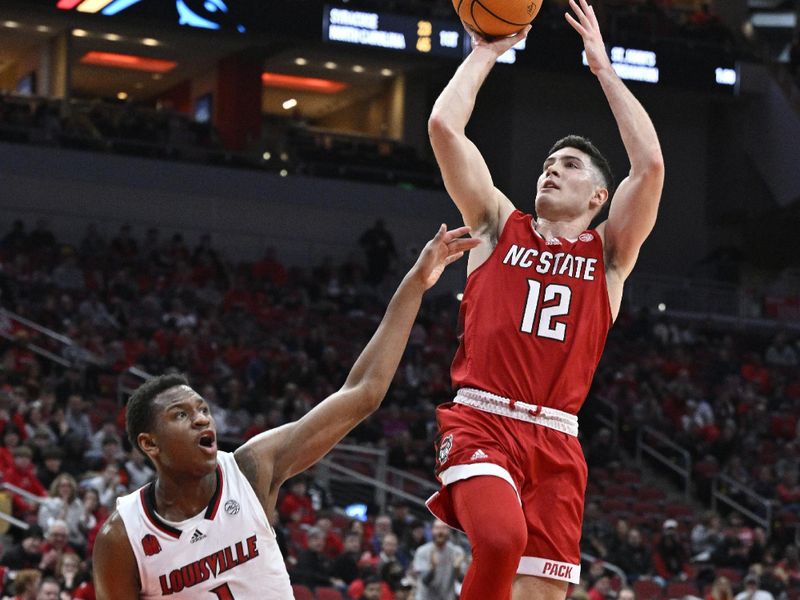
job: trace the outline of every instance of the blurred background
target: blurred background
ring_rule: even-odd
[[[341,385],[354,358],[372,333],[394,287],[440,222],[457,225],[461,219],[445,192],[427,139],[427,118],[434,101],[470,47],[447,1],[379,0],[264,2],[246,0],[5,0],[0,7],[0,426],[0,584],[6,595],[35,598],[48,584],[65,598],[90,598],[91,546],[116,497],[141,485],[153,474],[123,437],[124,403],[130,391],[151,375],[179,369],[213,405],[227,447],[299,416]],[[658,222],[641,255],[582,416],[582,439],[590,466],[582,579],[570,597],[612,598],[635,592],[639,598],[732,598],[740,592],[798,599],[800,352],[800,120],[798,4],[795,0],[598,0],[595,5],[615,67],[647,109],[659,133],[668,172]],[[298,598],[423,597],[413,557],[419,545],[440,543],[422,503],[433,491],[434,406],[451,398],[448,370],[456,344],[456,317],[465,268],[459,264],[430,292],[385,405],[316,468],[286,487],[274,519]],[[570,132],[586,135],[608,156],[619,181],[629,164],[600,87],[583,64],[581,41],[564,19],[565,2],[545,0],[526,42],[503,56],[481,92],[467,133],[483,152],[497,185],[522,210],[532,211],[536,175],[551,143]]]

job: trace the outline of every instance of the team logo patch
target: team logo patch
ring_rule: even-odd
[[[594,236],[590,233],[587,232],[580,234],[578,239],[582,242],[591,242],[594,238]]]
[[[439,463],[443,464],[447,461],[448,457],[453,445],[453,438],[452,433],[443,438],[439,445],[438,456]]]
[[[232,516],[238,514],[240,511],[240,507],[239,503],[235,500],[231,499],[226,502],[224,506],[224,509],[226,513]]]
[[[162,550],[159,541],[153,534],[148,534],[143,537],[141,541],[143,550],[146,556],[152,556],[161,552]]]

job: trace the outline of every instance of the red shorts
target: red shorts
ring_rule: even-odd
[[[527,545],[517,570],[519,574],[532,575],[579,583],[580,569],[580,544],[587,473],[587,468],[580,443],[576,437],[541,425],[481,411],[464,405],[449,403],[436,409],[440,436],[436,445],[436,475],[443,487],[427,501],[428,507],[434,515],[452,527],[463,531],[447,486],[457,481],[477,476],[494,476],[506,480],[516,491],[524,512],[528,533]]]

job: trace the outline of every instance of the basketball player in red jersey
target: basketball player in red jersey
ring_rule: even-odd
[[[156,481],[117,501],[117,509],[99,532],[93,553],[96,594],[99,600],[131,600],[142,598],[245,600],[286,600],[292,597],[291,584],[266,515],[272,514],[282,482],[311,466],[379,405],[395,373],[425,291],[437,281],[443,269],[481,241],[460,236],[470,232],[467,226],[448,231],[443,224],[398,288],[374,336],[355,363],[343,387],[297,421],[260,434],[232,453],[217,451],[215,425],[207,403],[178,375],[165,375],[145,383],[130,398],[126,418],[129,438],[149,457],[157,469]]]
[[[654,226],[664,178],[663,159],[654,126],[645,111],[612,69],[593,9],[583,0],[571,0],[567,20],[582,37],[590,69],[598,80],[614,116],[632,167],[615,192],[607,220],[591,231],[590,223],[609,200],[614,185],[607,161],[587,139],[572,135],[557,142],[544,161],[535,199],[536,218],[521,212],[495,187],[483,158],[464,132],[479,90],[498,57],[527,35],[529,28],[510,38],[487,40],[471,31],[473,48],[435,103],[429,123],[430,138],[447,189],[473,234],[485,243],[469,254],[467,282],[458,320],[462,334],[451,372],[456,399],[438,410],[437,476],[443,488],[428,501],[432,512],[447,523],[466,532],[473,546],[473,561],[462,586],[461,600],[564,599],[568,584],[580,581],[579,545],[587,471],[578,438],[577,413],[585,399],[609,329],[619,310],[624,282],[634,267],[640,247]]]

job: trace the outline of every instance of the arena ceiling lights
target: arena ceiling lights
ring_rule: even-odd
[[[266,72],[262,73],[262,82],[264,86],[269,87],[327,94],[335,94],[340,92],[347,88],[348,84],[340,81],[283,74]]]
[[[83,64],[92,65],[131,70],[142,71],[152,73],[166,73],[171,71],[177,67],[178,63],[174,61],[144,57],[140,56],[106,52],[94,51],[90,51],[83,56],[79,61]]]

